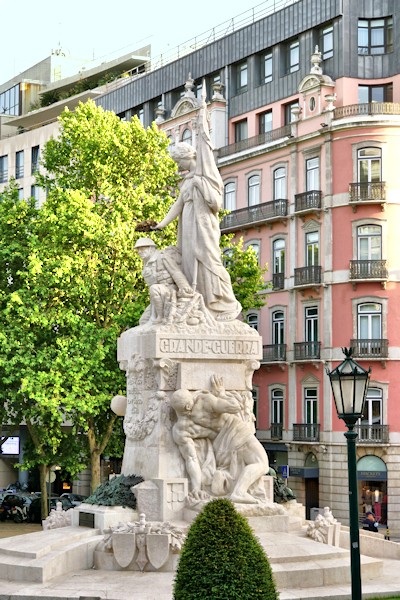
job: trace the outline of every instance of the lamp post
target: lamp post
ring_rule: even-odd
[[[349,496],[351,579],[352,600],[362,600],[360,560],[359,533],[358,498],[356,460],[356,444],[357,432],[353,430],[357,421],[363,414],[365,399],[370,377],[370,369],[367,371],[351,358],[353,348],[342,348],[346,358],[337,367],[330,372],[326,371],[330,381],[338,417],[344,420],[348,430],[344,434],[347,440],[348,462],[348,484]]]

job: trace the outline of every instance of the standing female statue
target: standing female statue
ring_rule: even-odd
[[[165,217],[154,229],[161,229],[178,217],[178,247],[182,255],[182,269],[190,284],[203,296],[206,306],[217,320],[231,320],[237,317],[242,307],[233,294],[230,277],[222,263],[219,241],[220,241],[219,212],[222,206],[223,183],[215,162],[208,130],[206,102],[203,95],[198,121],[197,151],[188,143],[178,143],[171,151],[171,156],[178,164],[179,171],[185,173],[178,198]]]

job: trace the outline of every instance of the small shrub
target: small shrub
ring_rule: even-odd
[[[174,584],[174,600],[277,600],[278,596],[268,559],[261,545],[254,535],[246,520],[235,509],[232,503],[225,499],[217,499],[208,503],[192,523],[182,550]]]

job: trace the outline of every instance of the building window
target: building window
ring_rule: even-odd
[[[248,79],[248,70],[247,61],[241,63],[236,66],[236,92],[241,93],[247,91]]]
[[[272,313],[272,343],[275,345],[284,344],[285,335],[284,318],[284,312],[281,310],[277,310]]]
[[[285,243],[284,239],[278,239],[273,242],[273,274],[280,274],[284,275],[285,271]]]
[[[255,427],[257,426],[258,412],[259,391],[259,390],[258,386],[254,386],[252,389],[253,410],[254,420],[254,433],[255,431]]]
[[[261,63],[261,83],[267,83],[271,82],[273,78],[272,63],[272,51],[268,51],[267,53],[262,56]]]
[[[304,404],[305,424],[318,424],[318,392],[317,388],[310,388],[306,387],[304,390]]]
[[[322,59],[325,60],[333,56],[333,26],[329,25],[321,30],[321,34],[320,49],[322,53]]]
[[[284,399],[284,395],[283,390],[278,388],[271,389],[271,424],[283,425],[283,417]]]
[[[297,118],[295,114],[292,111],[299,108],[299,102],[297,101],[293,101],[295,102],[288,103],[284,105],[284,124],[287,125],[293,122]]]
[[[235,137],[235,141],[236,143],[244,140],[248,138],[247,129],[247,119],[242,119],[244,120],[239,121],[234,124]]]
[[[0,183],[3,183],[8,181],[8,155],[2,155],[4,156],[0,156]]]
[[[378,388],[372,388],[368,387],[364,408],[363,416],[361,419],[361,426],[376,425],[381,425],[383,421],[382,416],[382,390]]]
[[[182,135],[182,142],[185,142],[189,144],[192,144],[192,132],[189,128],[185,128]]]
[[[33,146],[31,150],[31,173],[32,175],[36,173],[39,169],[40,146]]]
[[[310,306],[305,308],[305,342],[318,342],[318,306]]]
[[[19,108],[20,104],[20,83],[11,88],[1,93],[0,94],[0,114],[3,114],[17,116],[21,113]]]
[[[141,107],[137,110],[136,114],[142,126],[144,126],[144,111],[143,107]]]
[[[371,19],[359,19],[358,24],[358,54],[363,55],[371,55],[384,54],[393,51],[393,21],[392,17],[385,17],[387,18]]]
[[[382,227],[375,225],[364,225],[357,228],[357,255],[359,260],[381,260],[382,254]]]
[[[382,337],[382,305],[378,303],[366,303],[358,305],[358,340],[380,340]],[[368,347],[363,348],[361,344],[361,351],[368,352]]]
[[[358,103],[363,104],[363,103],[386,102],[393,102],[393,85],[391,82],[390,84],[373,86],[363,85],[358,85]]]
[[[370,148],[365,148],[358,150],[358,183],[375,183],[381,181],[381,149],[372,147]]]
[[[260,204],[260,175],[254,175],[248,178],[248,206],[252,206]]]
[[[292,73],[299,70],[299,40],[295,39],[288,43],[287,48],[287,58],[286,73]]]
[[[261,255],[260,241],[258,240],[255,240],[251,241],[247,241],[245,244],[245,249],[249,248],[247,247],[252,247],[257,258],[258,262],[260,262],[260,253]]]
[[[23,178],[24,176],[24,151],[20,151],[16,152],[16,160],[15,175],[16,179]]]
[[[306,191],[314,191],[319,190],[320,185],[319,162],[319,157],[308,159],[306,161]]]
[[[236,210],[236,186],[235,182],[228,182],[224,187],[224,209],[227,210],[232,211]]]
[[[274,201],[278,200],[287,199],[286,180],[286,169],[283,167],[279,167],[273,171],[273,197]]]
[[[18,198],[19,200],[23,200],[24,198],[24,189],[22,188],[18,188]]]
[[[259,134],[262,134],[268,132],[272,130],[272,110],[269,110],[259,114],[258,118],[259,128]]]
[[[40,187],[37,185],[32,185],[31,188],[31,197],[35,199],[35,206],[37,209],[40,208],[40,202],[39,198],[40,192]]]
[[[249,313],[246,318],[247,324],[251,327],[258,331],[259,323],[259,317],[257,313]]]
[[[319,232],[308,232],[306,235],[306,266],[319,266]]]

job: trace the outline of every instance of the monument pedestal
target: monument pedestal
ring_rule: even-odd
[[[178,446],[173,439],[172,428],[178,417],[171,406],[171,398],[175,391],[182,389],[194,393],[204,390],[211,391],[211,376],[221,379],[227,393],[234,392],[241,402],[240,419],[245,422],[254,430],[252,387],[253,371],[260,366],[258,361],[262,354],[262,339],[255,330],[244,323],[236,320],[225,323],[216,323],[215,330],[211,332],[208,325],[182,326],[149,323],[124,332],[118,342],[118,360],[127,377],[127,404],[124,422],[126,440],[122,468],[123,475],[141,475],[146,482],[136,487],[139,504],[148,507],[144,511],[147,516],[151,512],[152,518],[181,518],[184,498],[188,492],[186,481],[188,477],[184,460]],[[140,501],[144,497],[151,499],[150,503]],[[154,499],[157,494],[159,499],[158,508]]]

